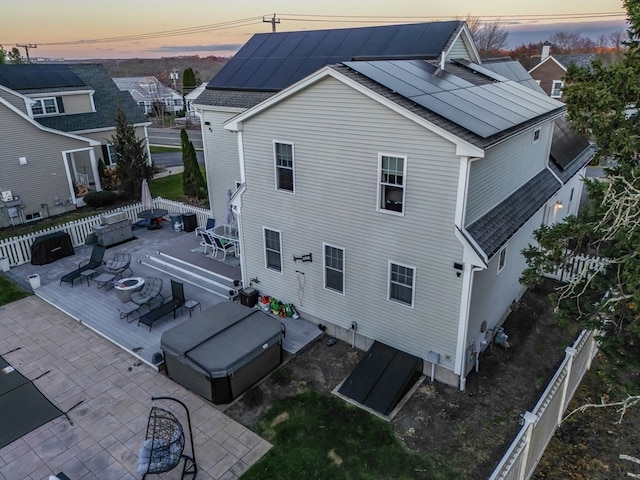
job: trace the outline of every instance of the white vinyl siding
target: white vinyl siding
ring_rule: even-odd
[[[344,249],[323,243],[324,251],[324,285],[326,289],[343,294],[344,294],[344,280],[345,276],[344,263]]]
[[[453,144],[336,80],[328,78],[245,121],[242,132],[247,190],[242,194],[243,267],[246,278],[259,277],[264,291],[282,301],[293,303],[305,314],[349,328],[354,317],[367,320],[359,321],[358,332],[424,358],[431,349],[442,354],[443,364],[451,368],[455,359],[461,289],[462,284],[451,265],[462,257],[462,247],[453,232],[460,163]],[[409,159],[406,166],[404,215],[382,215],[375,208],[379,187],[379,156],[381,152],[392,154],[396,151]],[[387,300],[388,258],[400,264],[411,265],[423,274],[415,289],[414,310]],[[316,264],[323,256],[323,241],[349,251],[348,287],[343,297],[324,288],[324,272]],[[295,195],[283,195],[274,190],[273,139],[286,139],[295,144]],[[283,276],[265,268],[262,225],[279,229],[286,240],[282,246]],[[295,261],[292,257],[313,253],[313,263]],[[402,315],[402,328],[392,321]]]
[[[466,46],[464,41],[463,41],[461,36],[459,36],[451,47],[448,54],[447,53],[447,58],[452,59],[458,59],[463,58],[471,61],[471,57]]]
[[[274,150],[275,174],[276,188],[277,190],[286,191],[294,193],[295,189],[294,162],[294,147],[292,143],[279,142],[275,141],[273,142]]]
[[[209,196],[209,202],[213,217],[217,219],[225,219],[227,210],[227,198],[226,194],[227,188],[233,187],[241,177],[239,158],[237,134],[226,130],[221,126],[227,121],[241,111],[239,108],[232,112],[226,111],[219,112],[204,111],[202,121],[202,132],[206,157],[206,177]],[[269,178],[273,185],[273,172]]]
[[[265,268],[279,272],[282,272],[282,252],[281,233],[278,231],[264,228],[264,240],[265,262]]]
[[[465,226],[470,225],[492,209],[545,168],[545,159],[548,158],[552,132],[552,127],[549,123],[533,129],[529,129],[493,148],[487,150],[485,158],[471,162],[466,210],[465,215]],[[532,141],[534,129],[540,129],[539,141]]]

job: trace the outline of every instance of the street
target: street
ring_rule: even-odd
[[[179,147],[181,146],[180,137],[180,133],[181,129],[171,128],[149,128],[148,131],[149,145]],[[155,166],[169,168],[169,167],[182,166],[182,151],[178,149],[174,152],[155,153],[151,155],[152,160]],[[188,130],[189,139],[193,143],[199,164],[204,164],[204,154],[202,150],[202,140],[200,130]]]

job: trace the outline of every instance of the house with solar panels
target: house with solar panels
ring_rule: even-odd
[[[2,196],[0,207],[0,226],[22,223],[61,213],[84,205],[83,196],[90,191],[102,190],[98,169],[100,159],[108,166],[116,164],[116,157],[111,144],[111,137],[115,134],[117,107],[122,108],[135,129],[138,138],[146,139],[147,118],[128,93],[118,89],[102,64],[19,64],[15,65],[0,65],[0,130],[2,134],[2,147],[0,151],[0,189]]]
[[[365,350],[382,344],[419,360],[424,372],[441,381],[464,389],[467,375],[480,365],[480,353],[491,343],[513,304],[525,292],[517,280],[526,265],[520,251],[533,241],[532,232],[544,222],[552,223],[578,210],[580,173],[592,155],[587,142],[573,135],[562,120],[565,105],[545,95],[520,64],[512,61],[481,63],[473,48],[446,38],[438,55],[398,54],[358,55],[321,67],[277,92],[261,92],[266,97],[223,123],[238,151],[240,186],[232,200],[240,233],[242,279],[247,286],[251,282],[260,292],[296,306],[301,316],[326,328],[327,333]],[[242,98],[240,92],[219,89],[207,98]],[[203,110],[204,130],[215,118]],[[242,69],[236,71],[238,87]]]

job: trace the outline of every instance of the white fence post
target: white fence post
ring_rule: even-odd
[[[522,452],[523,459],[520,463],[521,468],[518,474],[518,480],[525,480],[526,478],[528,460],[530,449],[532,433],[535,425],[539,417],[531,412],[527,411],[522,417],[526,431],[525,436],[526,441],[525,446]]]
[[[562,387],[560,407],[558,411],[557,425],[560,425],[564,412],[564,407],[566,399],[573,364],[573,360],[577,352],[576,348],[570,347],[566,347],[565,352],[567,361],[566,364],[566,374],[563,383]]]

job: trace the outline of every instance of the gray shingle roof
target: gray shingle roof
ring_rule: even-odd
[[[489,259],[530,219],[561,186],[559,182],[549,170],[545,169],[538,174],[507,198],[482,217],[465,229],[468,232]]]
[[[554,60],[555,59],[567,69],[572,63],[580,67],[589,66],[593,60],[597,58],[597,54],[565,54],[563,55],[553,55]]]
[[[58,69],[67,70],[82,81],[86,86],[79,86],[75,85],[67,87],[53,88],[47,85],[35,86],[31,84],[28,89],[19,89],[14,81],[13,85],[15,90],[26,95],[37,93],[52,93],[80,89],[84,90],[91,89],[95,91],[94,100],[96,111],[86,113],[36,117],[35,120],[47,127],[67,132],[71,132],[114,127],[116,123],[116,116],[118,105],[123,109],[129,122],[135,124],[146,123],[148,119],[128,92],[121,92],[110,77],[103,65],[97,64],[55,64]],[[15,79],[21,75],[21,67],[29,67],[23,70],[30,74],[46,74],[54,65],[49,64],[6,65],[13,68],[5,70],[5,75],[10,75]]]
[[[197,98],[193,103],[197,105],[212,105],[226,107],[233,107],[246,109],[252,107],[274,95],[276,92],[239,91],[233,90],[219,90],[205,89]]]

